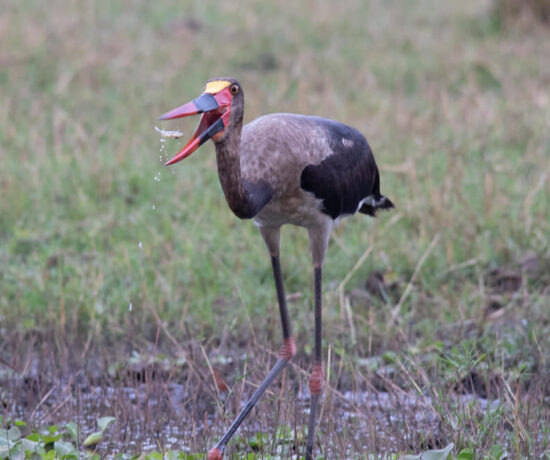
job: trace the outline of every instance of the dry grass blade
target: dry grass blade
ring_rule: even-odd
[[[390,320],[388,322],[388,328],[396,322],[400,323],[398,316],[401,310],[403,302],[406,300],[412,289],[413,285],[417,278],[424,263],[439,240],[441,234],[437,233],[432,240],[430,244],[419,260],[412,275],[397,304],[392,308],[390,316]]]
[[[203,355],[206,362],[212,378],[212,382],[216,392],[217,398],[216,400],[219,414],[223,416],[223,407],[221,395],[220,390],[218,384],[218,379],[215,371],[211,364],[207,354],[204,348],[201,343],[200,347]]]
[[[374,248],[371,244],[364,252],[350,271],[346,275],[343,280],[339,284],[337,289],[339,297],[340,308],[341,312],[345,312],[349,327],[352,344],[356,344],[356,335],[355,328],[353,320],[353,314],[351,310],[351,306],[349,300],[344,293],[344,289],[347,283],[351,278],[356,271],[361,267],[368,257]]]

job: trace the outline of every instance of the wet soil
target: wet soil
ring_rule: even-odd
[[[214,439],[220,436],[275,359],[273,353],[244,350],[224,364],[214,356],[208,359],[220,367],[209,367],[200,349],[190,349],[187,356],[192,359],[179,365],[162,355],[134,356],[126,363],[111,364],[103,368],[96,362],[75,370],[55,370],[52,362],[35,360],[25,375],[5,374],[1,383],[0,412],[5,420],[18,419],[29,421],[35,427],[54,424],[60,426],[71,421],[78,423],[83,438],[97,429],[97,417],[114,416],[117,422],[108,430],[105,440],[98,447],[100,454],[139,453],[144,451],[172,449],[193,452],[206,452]],[[383,391],[370,386],[358,376],[342,376],[325,392],[319,429],[321,449],[330,458],[342,458],[360,453],[368,446],[376,446],[376,450],[391,452],[432,448],[447,445],[449,440],[441,426],[440,414],[431,395],[420,395],[394,387]],[[288,425],[296,438],[291,450],[303,451],[304,431],[308,415],[307,369],[294,362],[268,391],[239,432],[240,436],[245,439],[259,432],[273,433],[279,425]],[[498,407],[499,401],[490,401],[470,395],[454,394],[454,406],[468,405],[481,412]],[[236,443],[232,448],[242,451],[244,445]],[[231,378],[228,369],[239,373]]]

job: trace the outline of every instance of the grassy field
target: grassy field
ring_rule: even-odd
[[[421,451],[454,443],[454,453],[469,447],[481,459],[502,445],[511,458],[549,458],[550,446],[550,67],[550,29],[534,22],[503,26],[489,1],[439,2],[435,0],[413,1],[265,2],[165,1],[104,2],[6,0],[0,18],[0,380],[19,386],[44,374],[53,382],[76,373],[119,376],[109,371],[136,356],[173,361],[177,379],[208,388],[205,405],[213,426],[180,441],[200,452],[226,427],[232,415],[218,408],[208,363],[213,363],[235,389],[228,404],[233,410],[261,377],[281,339],[269,257],[253,223],[240,221],[229,212],[219,185],[211,142],[177,167],[163,168],[161,158],[175,153],[185,140],[161,143],[154,127],[160,114],[199,95],[206,78],[231,74],[243,84],[246,101],[245,122],[267,112],[297,112],[330,117],[359,128],[369,140],[381,169],[382,190],[397,206],[374,221],[360,215],[342,222],[332,237],[324,275],[324,344],[329,380],[319,445],[326,458]],[[313,344],[312,273],[307,238],[303,229],[284,228],[281,259],[299,351],[286,375],[285,422],[298,427],[306,423],[294,390],[305,383]],[[338,418],[348,390],[429,396],[437,418],[436,429],[418,428],[413,410],[404,411],[396,426],[372,422],[352,433],[353,422]],[[267,434],[273,432],[280,385],[253,415]],[[0,412],[6,425],[15,416],[17,403],[8,390],[0,390]],[[499,403],[495,412],[456,402],[453,396],[467,394]],[[146,448],[120,436],[116,450],[138,452]],[[163,126],[192,133],[196,119]],[[252,422],[243,430],[253,435],[259,428]],[[57,423],[59,415],[52,413],[42,421]],[[234,445],[232,452],[248,452],[252,448]],[[42,381],[39,402],[49,385]],[[193,418],[207,416],[191,407]],[[23,413],[32,422],[33,407]],[[357,404],[351,412],[366,415]]]

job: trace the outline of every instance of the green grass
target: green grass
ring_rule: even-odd
[[[540,57],[550,55],[549,31],[535,25],[527,32],[494,27],[489,2],[366,2],[351,0],[314,4],[299,0],[284,5],[246,0],[236,5],[231,2],[42,2],[9,0],[4,6],[0,24],[0,267],[0,356],[17,367],[24,359],[14,346],[36,333],[56,336],[54,350],[74,360],[69,350],[74,346],[146,348],[158,338],[157,313],[177,341],[200,340],[215,354],[218,337],[238,338],[253,331],[264,347],[279,346],[278,316],[268,255],[253,223],[235,219],[226,205],[217,178],[212,144],[205,145],[192,157],[170,169],[161,166],[159,137],[154,130],[158,115],[198,95],[207,77],[233,75],[244,85],[247,121],[267,112],[286,111],[327,116],[357,127],[368,137],[381,170],[383,191],[398,208],[374,221],[361,216],[345,220],[334,233],[325,268],[325,349],[343,346],[351,370],[357,358],[394,352],[408,360],[413,377],[424,389],[453,388],[474,369],[486,377],[496,375],[509,385],[548,377],[550,213],[550,64]],[[289,306],[300,349],[312,350],[312,274],[307,238],[303,229],[283,228],[281,257],[287,292],[303,294]],[[353,300],[347,313],[336,289],[371,244],[374,250],[346,282],[345,293],[362,288],[371,270],[386,270],[397,289],[388,302]],[[521,279],[521,288],[507,293],[487,285],[487,273],[505,267]],[[472,431],[464,428],[464,439],[452,439],[459,448],[477,443]],[[391,313],[418,266],[415,278],[392,323]],[[536,254],[539,268],[530,273],[521,262],[529,254]],[[166,141],[166,155],[177,152],[178,141]],[[471,353],[473,361],[463,367],[454,361]],[[181,122],[188,137],[197,120]],[[418,264],[437,234],[437,241],[423,264]],[[487,307],[497,301],[499,315]]]

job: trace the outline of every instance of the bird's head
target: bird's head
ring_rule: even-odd
[[[198,147],[211,138],[216,142],[220,141],[224,138],[225,132],[231,130],[232,125],[242,122],[243,110],[243,95],[241,86],[235,79],[222,77],[208,80],[202,94],[194,100],[164,114],[159,118],[164,121],[201,113],[201,117],[194,134],[182,150],[165,164],[170,165],[180,161],[193,153]]]

